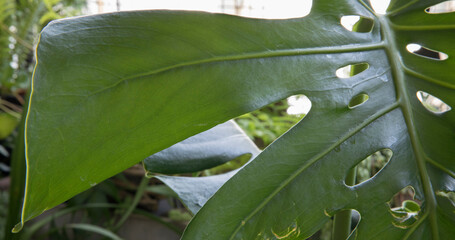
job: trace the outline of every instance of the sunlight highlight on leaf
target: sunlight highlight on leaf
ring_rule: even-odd
[[[442,52],[430,49],[422,46],[418,44],[412,43],[406,46],[407,51],[418,56],[434,60],[440,60],[442,61],[448,59],[448,55]]]
[[[361,73],[369,68],[369,64],[367,63],[359,63],[355,64],[351,64],[340,68],[336,70],[336,76],[339,78],[348,78],[352,77]]]
[[[340,20],[341,25],[346,29],[353,32],[366,33],[371,31],[375,22],[372,19],[365,17],[357,15],[349,15],[347,16],[343,16]]]
[[[455,1],[451,0],[453,1],[447,1],[439,3],[425,9],[425,12],[429,14],[443,14],[448,13],[455,12]]]
[[[379,14],[385,14],[390,3],[390,0],[370,0],[370,2],[375,12]]]
[[[430,94],[423,91],[418,91],[416,94],[418,99],[427,110],[431,112],[436,114],[440,114],[445,113],[451,110],[451,107],[438,98]]]

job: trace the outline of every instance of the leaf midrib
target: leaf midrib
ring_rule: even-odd
[[[436,201],[432,189],[428,173],[426,167],[426,157],[421,146],[413,120],[411,106],[409,98],[406,93],[406,89],[404,81],[404,72],[410,73],[410,69],[406,68],[402,62],[399,52],[393,50],[398,49],[394,41],[393,31],[390,28],[390,22],[386,16],[378,16],[380,23],[384,41],[384,48],[391,64],[393,78],[397,93],[397,101],[368,118],[354,129],[349,132],[328,148],[314,157],[306,164],[297,170],[266,198],[245,218],[241,222],[243,223],[248,221],[261,209],[279,192],[301,173],[310,166],[316,162],[332,150],[372,122],[378,118],[398,107],[402,110],[416,158],[416,160],[423,185],[425,198],[428,202],[428,211],[424,213],[424,216],[429,216],[433,237],[434,240],[439,240],[439,236],[435,209],[436,207]],[[233,240],[238,231],[244,226],[240,223],[228,239]],[[416,226],[406,233],[408,237],[416,230],[418,225],[427,217],[422,217]],[[438,79],[427,79],[437,84],[442,85]],[[450,85],[445,87],[454,87]]]
[[[230,55],[220,56],[175,64],[152,70],[147,72],[129,76],[122,78],[113,84],[111,85],[93,92],[89,96],[96,95],[107,90],[115,87],[123,82],[135,79],[154,75],[184,67],[190,67],[200,65],[209,64],[217,62],[232,61],[267,58],[278,57],[297,56],[302,55],[319,54],[340,53],[364,51],[380,49],[384,47],[384,41],[373,43],[354,44],[339,46],[320,47],[276,50],[271,51],[255,52],[236,55]]]
[[[432,231],[432,238],[435,240],[439,240],[439,235],[436,212],[436,201],[426,167],[425,153],[419,140],[417,131],[413,120],[411,102],[406,91],[405,76],[406,69],[403,67],[404,65],[401,59],[395,39],[394,33],[391,29],[391,22],[387,16],[380,16],[378,17],[380,24],[383,39],[385,42],[385,50],[392,69],[392,75],[394,79],[395,88],[397,93],[397,97],[407,128],[411,143],[415,156],[417,166],[422,183],[425,199],[427,202],[427,212],[429,215],[429,219]],[[411,231],[415,230],[417,228],[413,228]],[[421,223],[421,220],[417,225]]]

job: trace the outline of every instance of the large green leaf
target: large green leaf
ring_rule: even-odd
[[[455,50],[449,41],[455,37],[455,14],[428,14],[423,10],[439,1],[393,1],[386,16],[376,16],[365,3],[353,0],[319,0],[314,2],[310,15],[302,19],[279,20],[246,19],[225,15],[183,12],[128,12],[69,19],[53,22],[42,32],[37,52],[38,62],[33,81],[33,92],[27,120],[27,187],[22,221],[27,220],[154,153],[231,118],[294,94],[304,94],[312,100],[312,109],[308,116],[268,148],[224,185],[195,216],[184,234],[184,239],[270,239],[282,238],[303,239],[317,230],[335,213],[343,209],[356,209],[362,216],[356,232],[358,239],[394,239],[406,237],[413,239],[448,239],[455,234],[455,208],[441,192],[455,191],[454,133],[455,119],[454,110],[439,115],[429,111],[417,100],[416,92],[422,90],[455,107],[454,57],[442,61],[421,57],[406,51],[407,44],[414,43],[455,56]],[[397,226],[386,202],[397,192],[408,185],[413,186],[422,205],[417,221],[410,227]],[[392,149],[393,156],[385,168],[369,181],[351,187],[344,185],[344,178],[349,170],[368,155],[384,148]],[[350,32],[340,25],[340,18],[346,15],[360,15],[375,20],[371,32]],[[355,63],[368,63],[370,68],[355,76],[341,80],[334,74],[338,68]],[[366,100],[363,104],[353,107],[355,101]]]

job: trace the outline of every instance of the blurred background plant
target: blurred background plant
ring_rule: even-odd
[[[19,122],[22,114],[22,107],[27,90],[29,86],[34,64],[34,42],[36,37],[41,30],[49,21],[60,18],[80,14],[80,9],[85,5],[85,0],[0,0],[0,154],[1,158],[0,167],[1,173],[4,174],[8,172],[8,161],[13,145],[14,139],[17,134],[14,130]]]
[[[237,123],[256,144],[261,149],[263,149],[269,145],[293,126],[305,116],[305,113],[293,114],[288,114],[289,104],[288,99],[284,99],[277,102],[266,106],[258,110],[239,116],[236,120]]]

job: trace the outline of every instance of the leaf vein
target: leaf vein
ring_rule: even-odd
[[[397,101],[392,104],[384,108],[376,113],[372,115],[356,127],[347,133],[324,151],[318,154],[311,159],[304,165],[298,169],[292,174],[276,189],[266,198],[245,218],[240,222],[247,222],[261,209],[277,194],[285,187],[292,182],[295,178],[312,165],[318,161],[331,151],[361,130],[374,121],[380,117],[400,106],[399,102]],[[237,232],[244,226],[240,224],[232,234],[230,238],[232,240],[237,233]]]
[[[296,56],[301,55],[319,54],[338,53],[342,53],[354,51],[365,51],[379,49],[384,47],[383,41],[377,43],[358,45],[347,45],[339,47],[324,47],[301,49],[291,49],[271,51],[237,55],[216,57],[212,58],[204,59],[182,63],[164,67],[147,72],[125,77],[111,85],[93,92],[89,96],[95,95],[99,93],[115,87],[123,82],[135,79],[154,75],[169,71],[180,68],[213,63],[217,62],[256,59],[276,57]]]

